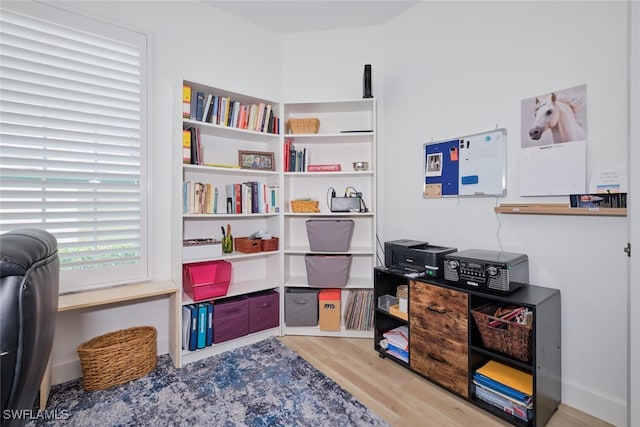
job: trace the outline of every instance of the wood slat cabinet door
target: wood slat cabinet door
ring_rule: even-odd
[[[416,281],[411,281],[409,293],[410,343],[410,367],[420,374],[462,396],[468,399],[468,293]]]

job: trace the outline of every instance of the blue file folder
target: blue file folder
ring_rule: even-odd
[[[213,308],[214,310],[213,301],[212,303],[211,301],[206,303],[207,309],[207,319],[206,342],[206,346],[211,346],[213,342]]]
[[[206,347],[206,340],[207,318],[207,311],[206,304],[200,303],[198,306],[197,334],[197,348],[200,349]]]
[[[198,312],[198,308],[194,304],[188,305],[190,312],[191,319],[190,322],[190,330],[189,345],[188,347],[190,351],[196,350],[197,346],[197,334]]]

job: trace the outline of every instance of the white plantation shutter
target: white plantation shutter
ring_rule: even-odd
[[[0,10],[0,232],[25,227],[43,228],[56,235],[61,263],[61,292],[105,286],[147,279],[147,186],[145,161],[146,117],[146,35],[49,6],[33,4],[24,7],[17,5]]]

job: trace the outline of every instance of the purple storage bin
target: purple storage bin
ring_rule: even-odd
[[[318,287],[343,287],[347,285],[352,258],[351,254],[345,255],[330,255],[308,254],[305,257],[308,285]]]
[[[343,219],[339,220],[307,220],[305,224],[311,252],[345,252],[349,250],[354,228],[354,221],[350,219]]]
[[[239,296],[220,301],[214,301],[213,320],[213,342],[217,344],[249,334],[249,298],[246,296]]]
[[[279,327],[279,293],[273,290],[256,293],[249,296],[249,333],[252,333],[272,328]]]

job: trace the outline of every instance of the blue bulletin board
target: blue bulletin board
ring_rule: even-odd
[[[423,196],[427,198],[453,196],[506,196],[506,129],[501,128],[486,132],[423,144],[424,169]]]

